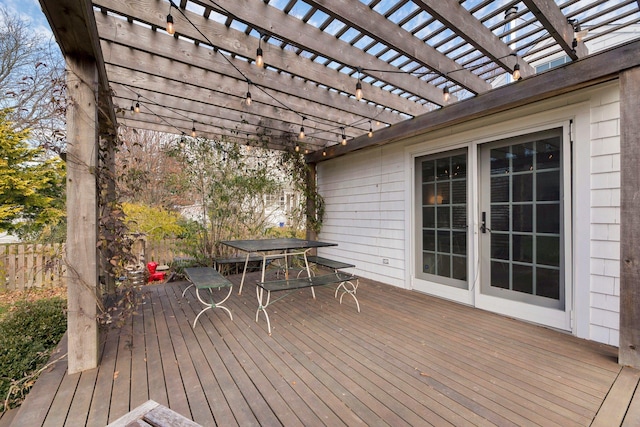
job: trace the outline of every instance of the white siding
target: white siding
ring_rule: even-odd
[[[591,103],[591,223],[590,302],[590,339],[617,346],[619,342],[619,282],[620,272],[619,268],[620,258],[620,127],[619,92],[617,88],[592,96]]]
[[[330,162],[323,162],[318,165],[318,187],[325,200],[326,211],[319,239],[339,243],[337,247],[324,248],[318,253],[353,262],[356,266],[356,273],[368,278],[404,288],[404,261],[405,257],[404,240],[404,194],[405,190],[403,152],[391,147],[383,147],[342,157]]]
[[[620,248],[620,135],[619,90],[617,84],[608,84],[599,89],[592,89],[531,107],[526,110],[529,126],[536,112],[547,119],[554,109],[561,109],[563,117],[571,117],[571,110],[578,114],[575,148],[578,152],[574,179],[581,187],[576,193],[584,194],[584,202],[576,203],[573,235],[579,248],[574,248],[576,259],[570,264],[574,267],[573,300],[568,302],[573,308],[577,319],[573,330],[576,335],[600,342],[617,346],[619,342]],[[318,188],[325,199],[326,211],[320,239],[336,242],[339,246],[320,250],[321,254],[353,262],[359,275],[403,288],[409,288],[406,260],[414,254],[406,253],[405,229],[410,229],[413,214],[405,212],[411,204],[405,199],[413,190],[413,181],[404,170],[407,164],[403,154],[407,145],[418,142],[433,146],[427,135],[413,140],[365,150],[318,164]],[[480,121],[474,129],[470,123],[447,130],[451,143],[474,139],[469,134],[482,135],[488,123]],[[491,133],[495,139],[519,129],[508,126],[519,126],[516,119],[515,125],[503,124],[500,131]],[[494,123],[508,121],[493,116]],[[516,110],[504,114],[518,115]]]

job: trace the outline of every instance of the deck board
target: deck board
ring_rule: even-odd
[[[297,291],[268,307],[273,331],[269,337],[263,315],[255,322],[257,301],[253,287],[255,274],[248,277],[243,295],[233,294],[226,304],[233,313],[233,321],[223,310],[208,310],[193,329],[191,324],[202,307],[192,287],[182,298],[183,282],[144,286],[145,301],[125,328],[108,330],[99,368],[70,376],[64,374],[67,362],[59,363],[41,377],[11,425],[73,425],[104,426],[150,398],[201,424],[225,426],[262,425],[310,426],[417,425],[457,426],[589,426],[595,420],[618,424],[633,425],[639,416],[636,371],[618,366],[615,348],[421,294],[362,279],[357,293],[361,308],[361,314],[347,295],[341,305],[330,287],[316,289],[315,301],[308,288]],[[241,277],[229,277],[237,285]]]

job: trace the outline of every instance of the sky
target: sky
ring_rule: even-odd
[[[44,15],[41,10],[40,4],[38,0],[0,0],[0,5],[8,10],[11,14],[15,14],[28,21],[30,26],[35,31],[49,37],[53,36],[45,16]]]

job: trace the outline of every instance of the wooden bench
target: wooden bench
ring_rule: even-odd
[[[183,269],[185,276],[191,284],[183,291],[182,296],[184,297],[186,291],[190,286],[195,286],[197,298],[206,306],[196,317],[193,324],[194,329],[198,319],[206,310],[213,308],[219,308],[225,310],[233,321],[231,311],[222,304],[228,299],[231,294],[233,284],[219,272],[215,269],[211,267],[191,267]],[[220,302],[214,302],[212,289],[219,289],[227,287],[229,288],[228,294]],[[201,290],[209,292],[209,301],[205,301],[200,293]]]
[[[335,271],[343,269],[355,267],[355,265],[353,264],[343,262],[334,260],[328,258],[317,256],[307,256],[307,262],[311,263],[329,268]]]
[[[342,299],[345,294],[351,295],[356,303],[357,311],[360,312],[360,308],[359,303],[355,294],[358,284],[358,277],[354,275],[336,270],[332,273],[307,277],[301,277],[279,280],[273,280],[261,282],[257,282],[258,290],[258,308],[256,314],[256,323],[258,320],[260,312],[263,312],[267,321],[269,336],[271,332],[270,320],[266,308],[272,304],[298,289],[310,287],[315,300],[315,293],[313,288],[317,286],[325,286],[334,284],[338,284],[335,296],[339,288],[343,291],[340,297],[340,303],[342,303]],[[271,295],[272,292],[285,292],[284,295],[272,300]]]

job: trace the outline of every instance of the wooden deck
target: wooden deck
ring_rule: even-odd
[[[425,295],[362,279],[357,294],[363,312],[357,313],[354,302],[346,296],[341,306],[333,296],[333,288],[316,289],[317,300],[313,300],[308,289],[300,290],[273,305],[270,311],[273,333],[269,337],[263,317],[255,324],[256,297],[252,286],[246,286],[242,297],[235,293],[226,303],[233,313],[233,322],[223,310],[210,310],[201,317],[195,329],[190,326],[201,307],[192,288],[181,298],[186,281],[144,287],[145,303],[129,325],[121,330],[111,329],[105,337],[100,367],[80,374],[66,375],[66,361],[58,362],[52,370],[43,374],[13,420],[12,426],[104,426],[151,398],[204,426],[260,425],[267,426],[366,425],[539,426],[640,425],[640,392],[635,394],[640,373],[617,365],[617,349]],[[239,276],[230,279],[238,284]]]

